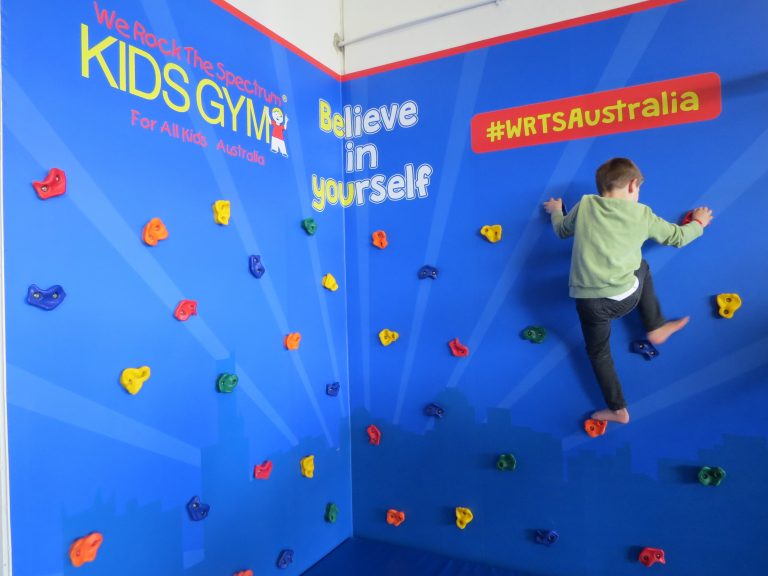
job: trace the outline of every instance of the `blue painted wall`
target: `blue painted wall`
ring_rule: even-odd
[[[260,575],[275,571],[279,551],[292,547],[296,559],[286,573],[298,574],[351,534],[351,499],[342,213],[311,213],[308,174],[337,167],[341,148],[313,130],[318,98],[340,105],[340,85],[323,73],[206,0],[168,1],[114,0],[97,4],[129,22],[128,40],[98,22],[93,1],[3,1],[3,94],[5,277],[10,475],[14,575],[33,576],[75,573],[67,555],[71,541],[97,530],[105,536],[96,562],[76,570],[80,573],[227,575],[250,568]],[[224,127],[207,123],[195,104],[195,86],[208,77],[200,67],[147,46],[133,36],[135,21],[153,34],[196,49],[201,57],[262,85],[267,92],[250,95],[229,86],[235,102],[242,95],[252,98],[257,111],[279,105],[290,120],[285,135],[288,158],[272,153],[266,135],[247,137],[242,111],[236,133],[228,113]],[[90,78],[81,75],[81,24],[88,26],[90,48],[111,35],[148,53],[161,68],[174,62],[188,74],[189,112],[174,112],[159,96],[151,101],[111,87],[95,56],[90,61]],[[48,313],[25,304],[28,285],[62,285],[68,296],[58,308]],[[54,166],[66,171],[66,195],[40,201],[31,186]],[[150,365],[152,376],[137,396],[128,395],[118,383],[123,368]],[[159,216],[169,229],[170,237],[151,249],[140,241],[144,223]],[[206,149],[159,132],[164,120],[205,136]],[[184,506],[195,494],[212,507],[207,520],[192,523]],[[197,299],[199,315],[182,324],[171,315],[179,299]],[[150,92],[155,79],[149,59],[138,57],[136,68],[139,89]],[[218,140],[258,153],[263,165],[217,151]],[[218,198],[232,201],[230,226],[215,225],[211,206]],[[235,372],[241,380],[232,395],[216,393],[216,377],[223,372]],[[105,63],[119,83],[119,48],[117,42],[103,50]],[[261,254],[268,272],[258,281],[248,271],[248,255]],[[275,469],[267,482],[252,479],[253,465],[271,459]],[[314,453],[317,472],[312,480],[301,477],[299,460]],[[131,109],[159,122],[153,132],[131,124]],[[211,100],[227,106],[209,85],[202,101],[209,117],[217,115]],[[299,351],[285,351],[282,338],[290,331],[304,336]],[[333,294],[320,286],[325,273],[334,273],[342,288]],[[335,525],[323,521],[327,502],[336,502],[341,512]],[[319,225],[316,236],[307,236],[299,223],[312,215]],[[325,385],[339,380],[340,397],[325,396]],[[183,97],[170,88],[171,100],[179,105]]]
[[[355,534],[510,567],[530,574],[632,574],[646,570],[636,559],[643,546],[666,550],[665,574],[766,573],[768,561],[762,552],[768,509],[765,498],[768,422],[758,407],[766,405],[768,307],[764,191],[768,185],[768,80],[765,6],[755,1],[694,0],[467,53],[344,83],[344,102],[363,109],[411,100],[419,105],[419,124],[354,140],[378,145],[381,166],[347,175],[351,180],[403,171],[404,163],[429,163],[434,169],[427,198],[366,204],[349,210],[347,223],[354,514]],[[606,436],[592,440],[582,430],[582,420],[603,403],[585,355],[576,313],[567,286],[571,242],[556,239],[540,204],[551,196],[563,196],[569,206],[594,190],[595,167],[612,156],[631,156],[646,174],[641,200],[672,222],[697,205],[712,206],[717,218],[701,239],[681,250],[648,245],[645,251],[667,316],[692,315],[690,326],[662,347],[661,356],[650,363],[628,352],[630,342],[644,335],[636,315],[614,323],[614,354],[633,420],[628,426],[610,425]],[[716,120],[478,155],[471,151],[469,125],[474,114],[707,72],[716,72],[722,80],[722,113]],[[711,299],[721,292],[738,292],[745,303],[732,320],[718,319]],[[703,465],[724,467],[728,478],[719,488],[704,488],[696,479]],[[530,324],[544,325],[549,333],[541,346],[520,339],[520,331]],[[504,451],[516,454],[519,468],[511,474],[495,471],[496,456]],[[561,540],[550,549],[534,543],[534,529],[557,529]],[[463,532],[454,525],[454,507],[471,507],[476,518]],[[484,224],[503,224],[503,241],[490,245],[478,232]],[[451,357],[447,343],[456,336],[471,348],[468,358]],[[387,508],[404,510],[407,521],[396,529],[384,521]],[[370,233],[386,229],[391,244],[383,251],[371,246]],[[385,348],[376,338],[382,327],[400,332],[400,340]],[[438,280],[417,280],[417,270],[426,263],[441,270]],[[435,401],[447,410],[443,420],[429,419],[421,409]],[[381,446],[370,446],[365,432],[370,423],[382,429]]]

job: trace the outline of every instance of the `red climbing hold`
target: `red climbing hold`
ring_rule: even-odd
[[[649,567],[655,563],[659,562],[666,565],[665,559],[665,555],[664,550],[655,548],[646,547],[641,551],[638,559],[641,563],[647,567]]]
[[[607,426],[607,421],[593,419],[589,419],[585,421],[584,426],[585,430],[590,437],[596,437],[604,434],[606,430]]]
[[[197,302],[194,300],[181,300],[174,311],[174,315],[177,320],[181,321],[185,321],[189,319],[192,315],[197,315]]]
[[[33,181],[33,187],[40,198],[45,200],[56,196],[63,195],[66,191],[66,177],[65,172],[57,168],[52,168],[46,177],[43,181]]]
[[[378,230],[372,233],[372,241],[373,245],[380,249],[384,249],[388,246],[388,242],[386,233],[382,230]]]
[[[381,437],[381,432],[375,425],[371,425],[367,428],[367,432],[369,437],[369,443],[376,446],[380,445]]]
[[[269,479],[273,467],[272,462],[267,460],[260,464],[254,465],[254,478],[259,479]]]
[[[469,355],[469,348],[461,343],[457,337],[449,342],[449,346],[451,350],[452,355],[458,357],[465,357]]]
[[[687,224],[693,221],[693,210],[689,210],[684,216],[681,221],[680,225],[682,226]]]

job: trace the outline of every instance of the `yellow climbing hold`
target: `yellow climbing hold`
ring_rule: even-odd
[[[455,511],[456,513],[456,524],[459,528],[463,530],[473,519],[473,515],[472,511],[468,508],[460,507],[456,507]]]
[[[120,383],[130,394],[134,395],[140,391],[144,383],[149,379],[151,372],[149,366],[144,366],[137,368],[125,368],[121,374]]]
[[[332,274],[328,273],[322,279],[322,286],[330,291],[334,291],[338,290],[338,284],[336,280]]]
[[[214,219],[217,224],[224,225],[228,225],[231,213],[231,208],[230,201],[226,200],[216,200],[213,205]]]
[[[494,243],[501,241],[502,231],[502,225],[486,225],[481,228],[480,232],[489,242]]]
[[[314,455],[310,455],[300,460],[301,466],[301,471],[302,475],[308,478],[313,478],[314,474],[315,467],[314,460]]]
[[[720,316],[728,319],[732,318],[735,311],[740,308],[742,302],[740,296],[735,293],[723,293],[716,296]]]
[[[379,338],[381,342],[384,346],[388,346],[399,338],[399,333],[388,329],[384,329],[379,332]]]

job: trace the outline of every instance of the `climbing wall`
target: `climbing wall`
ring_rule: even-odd
[[[765,8],[757,1],[696,0],[649,9],[634,14],[480,49],[344,83],[344,101],[353,120],[359,114],[361,130],[345,136],[355,153],[346,177],[357,192],[346,223],[350,307],[349,320],[355,534],[538,574],[556,575],[641,573],[641,557],[664,574],[765,574],[768,505],[762,495],[768,476],[768,426],[761,410],[767,398],[768,307],[764,194],[768,181],[768,82]],[[575,308],[567,287],[571,242],[557,239],[540,204],[551,196],[564,198],[569,207],[594,190],[594,169],[614,155],[633,158],[646,176],[640,199],[662,217],[677,223],[694,206],[708,205],[716,218],[701,238],[681,250],[649,244],[644,249],[664,311],[669,317],[692,316],[688,327],[665,344],[651,361],[629,349],[644,334],[636,313],[614,323],[612,345],[633,421],[627,426],[609,424],[604,435],[591,438],[582,426],[593,410],[605,406],[585,355]],[[377,128],[377,116],[390,117],[408,102],[416,103],[418,122]],[[742,304],[729,320],[719,316],[716,295],[739,294]],[[426,194],[419,194],[417,169],[429,165]],[[375,231],[386,232],[387,247],[375,246]],[[376,165],[365,150],[377,147]]]
[[[17,576],[52,576],[61,574],[174,575],[300,573],[351,534],[350,463],[342,213],[312,213],[307,190],[308,173],[337,167],[341,145],[322,144],[312,127],[318,98],[339,105],[339,83],[206,0],[156,2],[128,0],[62,2],[9,0],[2,3],[4,266],[13,573]]]

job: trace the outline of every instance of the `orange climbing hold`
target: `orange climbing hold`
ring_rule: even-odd
[[[585,430],[590,437],[596,437],[602,435],[606,432],[607,426],[607,421],[601,420],[591,419],[587,419],[584,424]]]
[[[142,238],[145,243],[150,246],[156,246],[159,240],[164,240],[168,238],[168,232],[164,224],[160,218],[152,218],[145,226],[142,234]]]
[[[396,527],[403,523],[405,519],[405,513],[394,509],[389,509],[387,512],[387,518],[386,516],[387,523]]]
[[[378,230],[372,233],[372,241],[373,245],[380,249],[384,249],[388,246],[388,242],[386,233],[382,230]]]
[[[301,333],[290,333],[285,337],[284,342],[285,348],[289,350],[297,350],[299,347],[301,339]]]
[[[95,560],[98,550],[103,541],[103,535],[97,532],[94,532],[77,540],[71,545],[69,553],[70,560],[73,566],[78,567],[82,566],[85,562],[91,562]]]
[[[232,576],[253,576],[253,571],[249,569],[247,570],[241,571],[234,573],[234,575]]]

